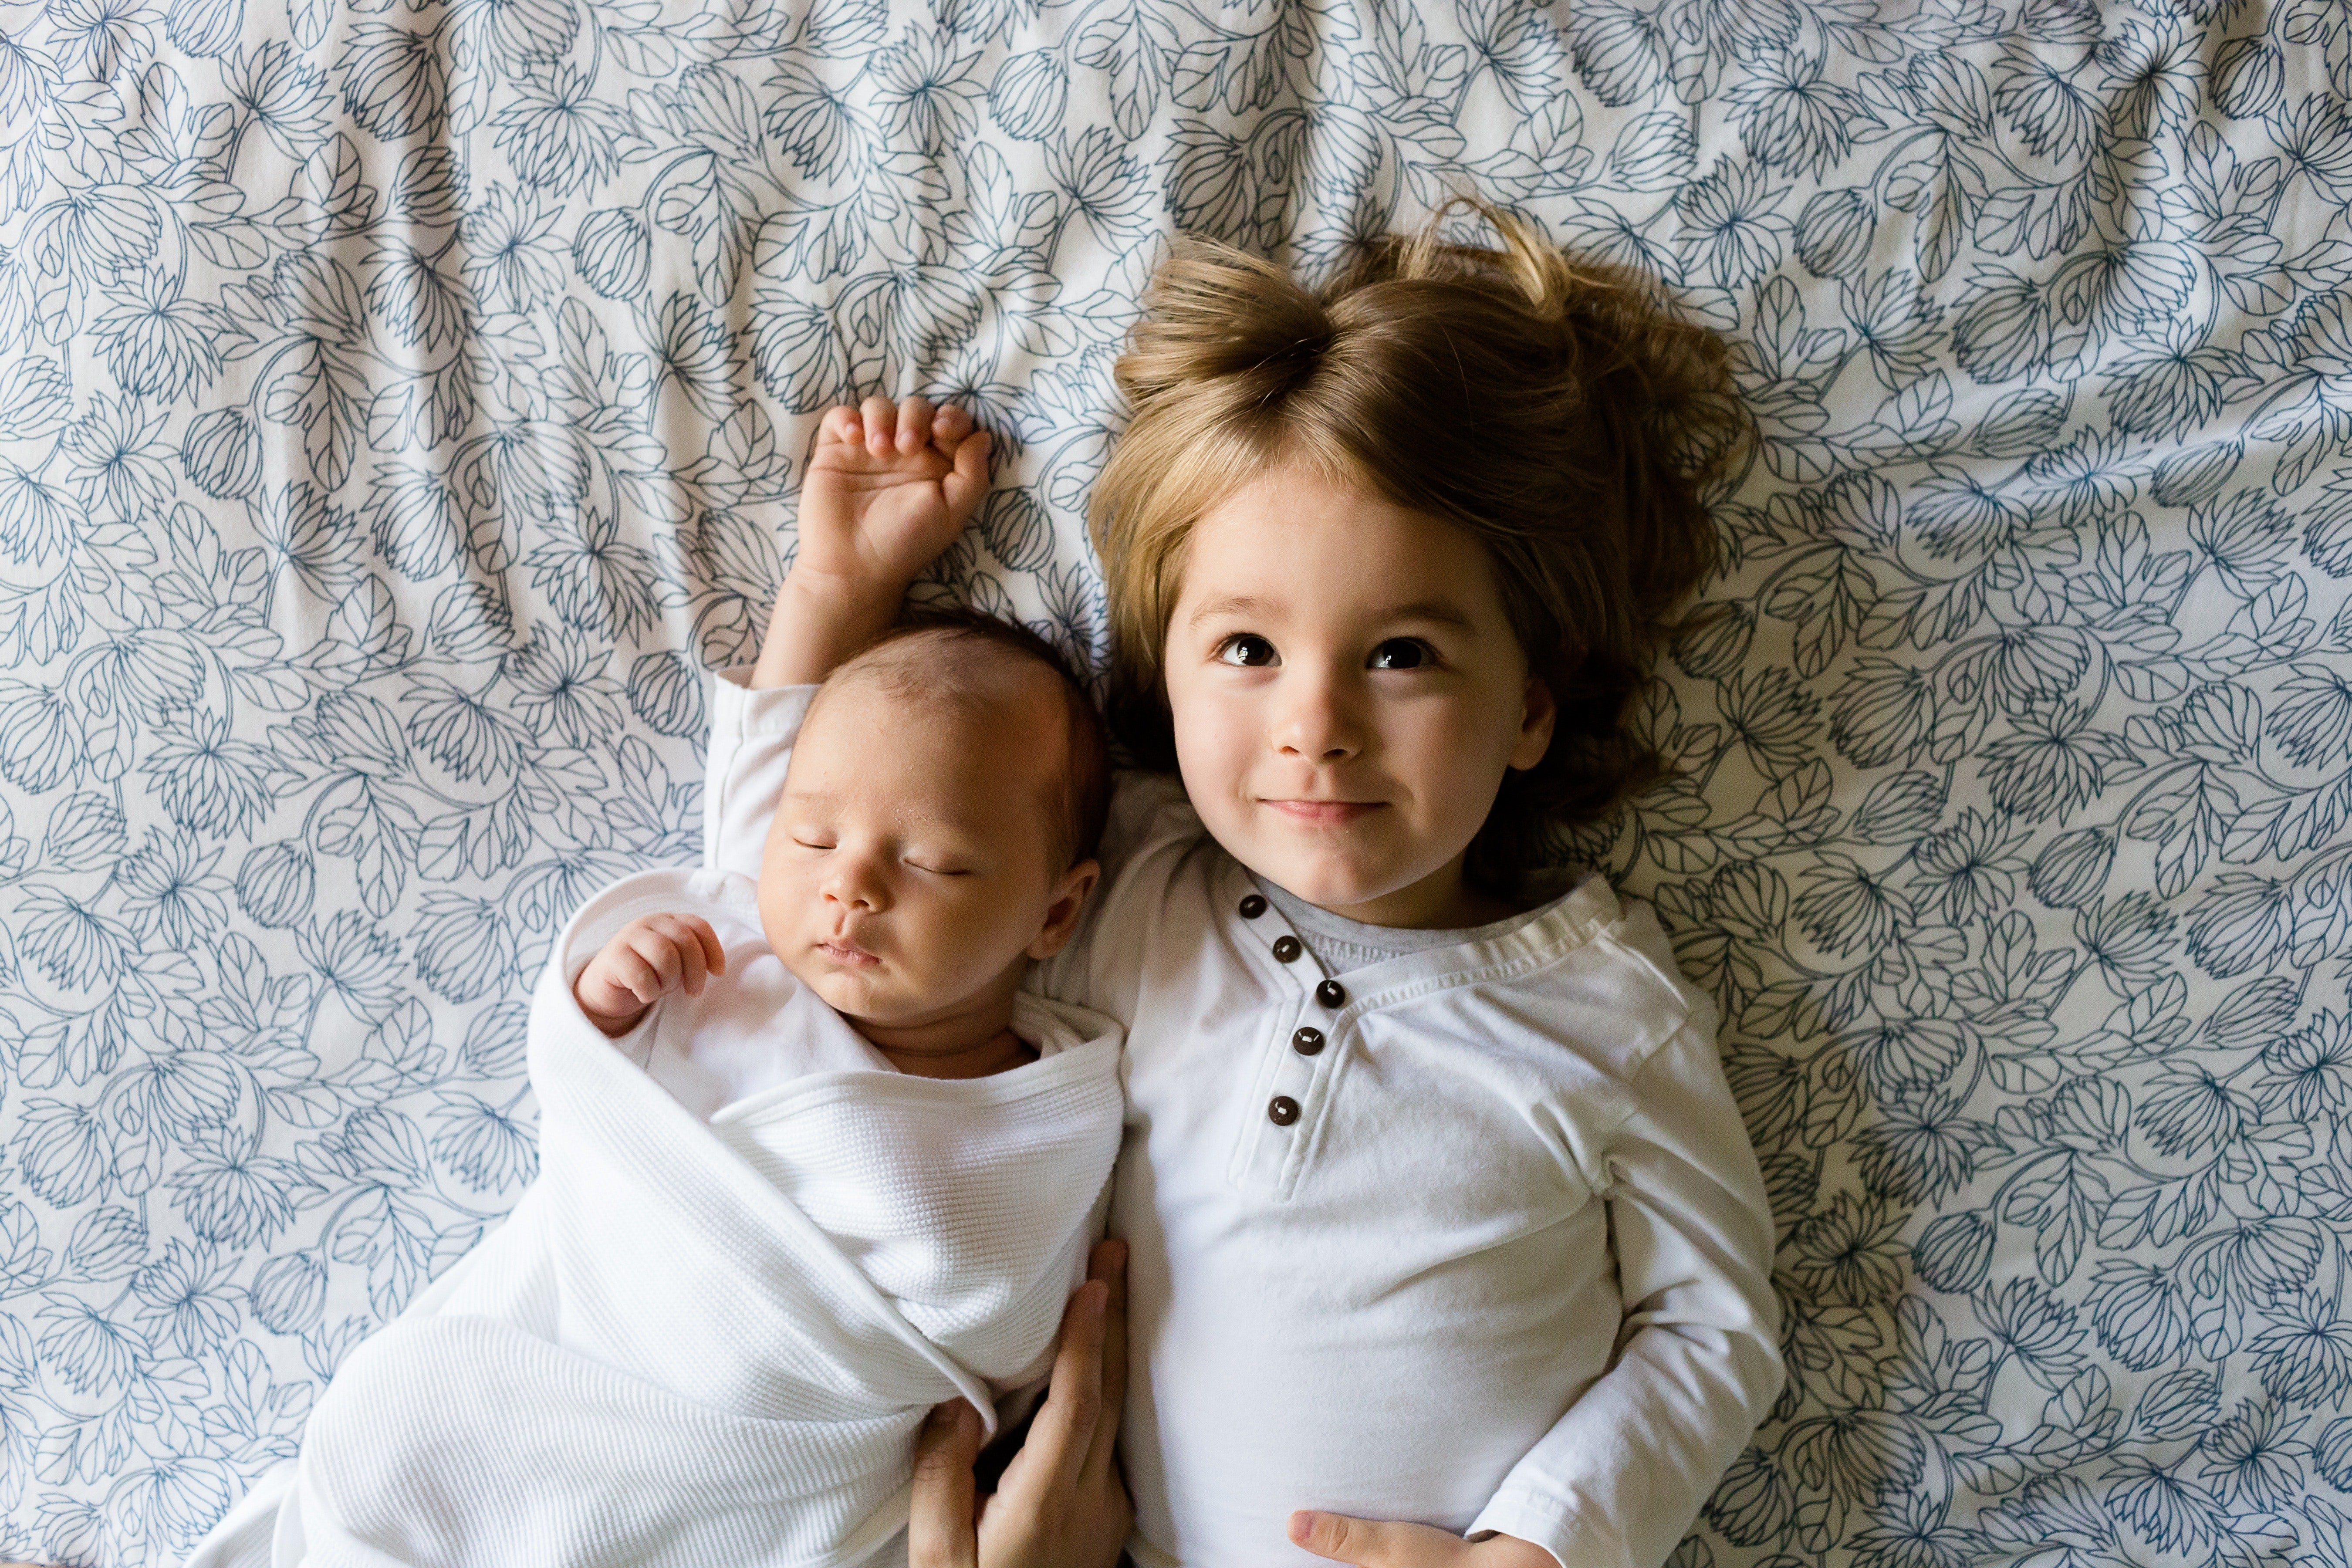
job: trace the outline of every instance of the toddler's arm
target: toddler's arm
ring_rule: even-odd
[[[640,918],[623,928],[583,970],[573,984],[573,997],[590,1019],[607,1037],[617,1038],[635,1027],[656,999],[682,987],[689,996],[699,996],[709,975],[725,973],[725,952],[712,926],[695,916],[661,914]]]
[[[1777,1304],[1769,1281],[1775,1232],[1758,1163],[1721,1067],[1710,1028],[1694,1021],[1659,1049],[1632,1080],[1638,1102],[1609,1159],[1614,1180],[1607,1194],[1624,1313],[1616,1361],[1515,1467],[1470,1529],[1475,1542],[1423,1526],[1302,1512],[1292,1519],[1292,1537],[1310,1552],[1365,1568],[1517,1568],[1555,1559],[1566,1568],[1660,1568],[1769,1408],[1782,1384]]]
[[[1769,1285],[1775,1231],[1759,1166],[1703,1012],[1656,1051],[1632,1080],[1638,1101],[1608,1160],[1614,1179],[1607,1196],[1624,1315],[1616,1361],[1517,1466],[1473,1526],[1493,1530],[1543,1543],[1571,1568],[1654,1568],[1664,1563],[1771,1406],[1783,1384],[1777,1300]]]

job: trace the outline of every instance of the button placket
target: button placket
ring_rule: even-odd
[[[1300,1001],[1289,1022],[1291,1026],[1265,1081],[1272,1094],[1263,1104],[1256,1154],[1250,1160],[1254,1183],[1265,1183],[1277,1197],[1287,1197],[1299,1177],[1307,1149],[1293,1140],[1307,1136],[1309,1109],[1320,1119],[1319,1097],[1326,1092],[1325,1079],[1339,1068],[1338,1054],[1325,1054],[1336,1037],[1326,1028],[1338,1020],[1317,1016],[1326,1011],[1335,1013],[1349,1003],[1344,986],[1327,978]]]
[[[1305,1146],[1297,1141],[1309,1133],[1324,1076],[1337,1062],[1337,1053],[1328,1054],[1329,1015],[1346,1005],[1347,992],[1337,981],[1314,975],[1318,966],[1299,936],[1281,928],[1278,918],[1274,930],[1249,932],[1278,965],[1307,964],[1308,973],[1291,973],[1300,994],[1286,1025],[1277,1023],[1273,1055],[1259,1076],[1258,1100],[1249,1113],[1255,1131],[1243,1133],[1232,1178],[1268,1195],[1286,1195],[1296,1182]],[[1230,908],[1244,921],[1261,921],[1273,906],[1262,893],[1237,890],[1227,893]]]

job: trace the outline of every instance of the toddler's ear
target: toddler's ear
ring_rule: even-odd
[[[1042,930],[1024,952],[1032,959],[1041,960],[1051,957],[1066,946],[1075,932],[1086,900],[1100,879],[1101,868],[1097,860],[1089,858],[1072,866],[1057,881]]]
[[[1531,768],[1540,762],[1548,750],[1558,719],[1558,703],[1548,684],[1541,677],[1530,674],[1528,678],[1518,739],[1507,764],[1516,771]]]

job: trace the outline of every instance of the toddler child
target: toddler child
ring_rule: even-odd
[[[589,900],[559,937],[533,1002],[529,1059],[541,1107],[541,1173],[507,1222],[346,1360],[314,1413],[299,1455],[216,1527],[191,1564],[347,1563],[562,1568],[852,1564],[903,1555],[913,1437],[930,1407],[958,1396],[991,1414],[997,1395],[1034,1389],[1100,1224],[1119,1131],[1118,1029],[1107,1019],[1022,990],[1025,971],[1068,939],[1094,882],[1109,773],[1101,721],[1048,646],[1020,628],[967,615],[898,629],[841,665],[799,713],[800,741],[758,877],[678,868],[633,875]],[[819,469],[805,485],[804,515],[870,510],[837,470]],[[941,430],[924,460],[949,474],[961,440]]]
[[[1319,294],[1241,252],[1184,241],[1157,274],[1118,376],[1134,416],[1091,500],[1117,641],[1118,718],[1139,757],[1177,775],[1122,777],[1104,843],[1105,883],[1077,933],[1032,983],[1125,1021],[1128,1109],[1110,1227],[1129,1245],[1129,1384],[1120,1442],[1142,1568],[1276,1568],[1318,1555],[1363,1564],[1659,1568],[1780,1388],[1770,1216],[1756,1159],[1719,1065],[1711,1005],[1682,978],[1656,919],[1597,877],[1530,878],[1552,823],[1592,818],[1659,768],[1626,722],[1654,652],[1714,558],[1695,479],[1737,429],[1722,346],[1606,270],[1573,266],[1522,224],[1488,211],[1499,248],[1390,241]],[[802,657],[888,613],[950,531],[861,545],[805,519],[771,638],[802,652],[721,680],[710,759],[714,865],[752,855],[785,769],[799,694],[826,667]],[[908,437],[909,411],[877,400],[827,422],[878,458]]]

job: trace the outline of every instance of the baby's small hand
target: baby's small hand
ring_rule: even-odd
[[[845,583],[887,582],[896,593],[956,538],[987,488],[989,437],[961,406],[936,407],[920,395],[895,403],[877,395],[856,408],[835,407],[822,419],[801,492],[794,572]]]
[[[989,439],[964,410],[914,396],[897,404],[877,395],[856,409],[838,405],[824,416],[802,482],[793,565],[779,593],[751,682],[756,689],[815,683],[893,623],[909,583],[955,541],[987,489]]]
[[[725,974],[725,953],[714,929],[705,921],[690,915],[659,914],[642,918],[623,928],[584,968],[574,984],[574,997],[590,1018],[608,1037],[617,1037],[635,1026],[654,1002],[681,986],[689,996],[699,995],[709,974]]]

